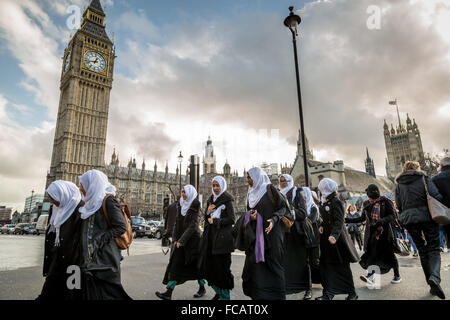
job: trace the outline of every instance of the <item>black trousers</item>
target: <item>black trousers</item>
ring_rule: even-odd
[[[439,225],[433,221],[430,222],[408,225],[407,229],[416,245],[419,253],[421,263],[427,283],[431,279],[435,280],[438,284],[441,281],[440,274],[441,259],[440,254],[440,248]],[[423,232],[425,240],[421,237]]]

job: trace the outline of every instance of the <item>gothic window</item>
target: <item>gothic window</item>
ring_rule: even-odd
[[[157,197],[157,202],[158,204],[162,204],[162,200],[163,200],[162,194],[158,194]]]
[[[146,202],[150,202],[151,198],[151,196],[148,192],[146,195],[145,193],[145,200]]]
[[[138,198],[138,194],[137,193],[133,193],[132,195],[132,199],[136,200]]]
[[[124,181],[120,181],[119,184],[119,188],[126,188],[126,182]]]
[[[139,183],[138,182],[134,182],[134,189],[138,189],[139,187]]]

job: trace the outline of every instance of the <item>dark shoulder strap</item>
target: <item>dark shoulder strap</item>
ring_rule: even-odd
[[[425,176],[423,176],[423,180],[425,189],[427,195],[429,195],[428,187],[427,184]]]
[[[275,205],[275,201],[274,196],[272,192],[271,184],[270,184],[268,185],[267,186],[267,193],[273,205]]]
[[[111,194],[107,194],[103,200],[102,206],[104,215],[108,225],[109,225],[110,229],[112,226],[110,220],[107,213],[106,205],[106,201],[109,197],[113,197],[113,195]]]

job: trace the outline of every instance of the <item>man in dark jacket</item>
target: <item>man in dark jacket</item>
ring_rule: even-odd
[[[440,194],[443,196],[442,203],[446,206],[450,208],[450,157],[446,157],[441,160],[440,164],[441,172],[432,178],[432,180],[438,189]],[[447,239],[450,239],[450,225],[445,225],[444,229],[447,235]]]
[[[399,213],[399,218],[400,222],[408,231],[411,235],[418,249],[422,267],[427,281],[431,288],[430,293],[439,297],[445,300],[445,295],[440,286],[440,267],[441,263],[440,252],[440,248],[439,225],[432,220],[428,207],[425,186],[426,183],[431,196],[437,200],[442,202],[442,196],[437,189],[434,183],[428,178],[424,172],[420,170],[419,162],[407,161],[403,168],[403,172],[396,177],[397,184],[395,193],[396,202]],[[421,237],[423,232],[425,240]]]
[[[176,201],[171,204],[167,207],[167,214],[165,218],[165,230],[164,237],[167,238],[171,238],[173,234],[173,229],[175,224],[179,200],[180,197],[178,196]]]

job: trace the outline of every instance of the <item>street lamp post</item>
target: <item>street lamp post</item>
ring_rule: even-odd
[[[293,13],[294,6],[289,7],[290,13],[288,17],[284,21],[284,25],[289,28],[292,34],[293,40],[294,55],[296,75],[297,85],[297,90],[299,110],[302,143],[304,167],[305,181],[305,185],[309,187],[308,165],[307,161],[305,136],[302,105],[299,72],[298,61],[296,39],[297,34],[298,36],[297,29],[298,26],[301,22],[301,18]]]
[[[181,179],[182,169],[181,171],[182,167],[182,165],[181,167],[183,158],[181,151],[180,152],[180,153],[178,157],[178,159],[180,167],[179,187],[180,193],[180,197],[181,195],[182,186],[181,186],[182,184]]]

